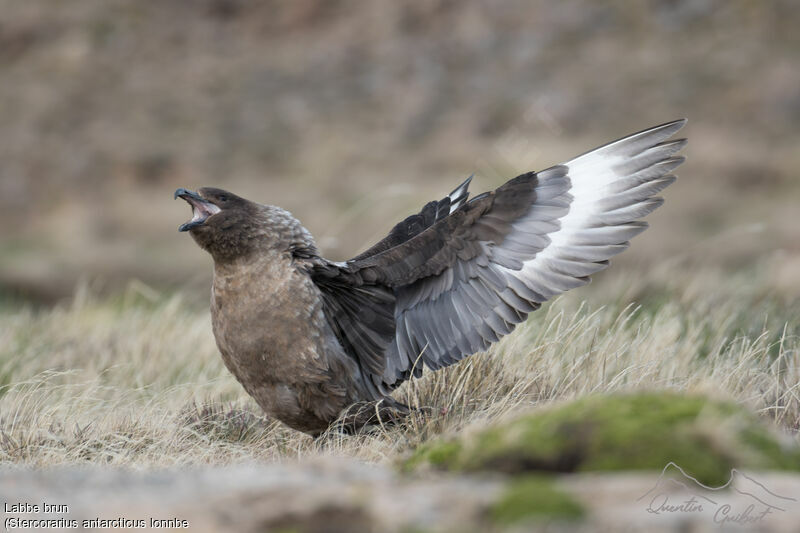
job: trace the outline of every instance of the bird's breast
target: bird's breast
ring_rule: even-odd
[[[247,387],[247,382],[291,380],[295,376],[304,374],[324,357],[318,320],[324,320],[318,290],[307,276],[288,265],[275,262],[238,269],[233,272],[216,272],[212,292],[211,312],[214,335],[226,366]]]

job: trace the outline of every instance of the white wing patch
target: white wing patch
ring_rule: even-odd
[[[501,267],[506,274],[513,276],[546,299],[587,282],[586,277],[606,267],[608,259],[627,248],[629,240],[646,229],[648,224],[639,221],[662,204],[664,200],[654,195],[676,180],[669,172],[683,162],[684,157],[671,157],[686,144],[685,140],[663,142],[685,125],[685,119],[638,133],[582,155],[562,165],[567,168],[570,187],[565,194],[571,197],[568,213],[559,219],[560,228],[547,234],[551,243],[524,264],[520,271]],[[540,172],[544,183],[548,171]]]

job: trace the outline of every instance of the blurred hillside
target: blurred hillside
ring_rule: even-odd
[[[171,199],[175,187],[221,186],[258,201],[285,206],[307,225],[329,258],[345,259],[383,235],[396,220],[475,173],[474,192],[494,187],[521,171],[547,167],[628,133],[683,116],[691,120],[684,133],[691,140],[678,183],[665,192],[667,203],[650,218],[652,226],[616,264],[637,270],[669,259],[739,269],[766,262],[776,289],[800,296],[800,54],[799,11],[795,2],[713,1],[590,2],[373,1],[77,0],[66,2],[0,0],[0,292],[46,302],[70,293],[78,279],[99,280],[108,288],[120,287],[133,277],[155,287],[204,286],[204,299],[212,263],[177,226],[190,216],[187,206]]]

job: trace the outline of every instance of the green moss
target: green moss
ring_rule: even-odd
[[[425,464],[429,464],[439,468],[448,468],[458,456],[461,451],[461,444],[455,441],[440,441],[433,444],[426,444],[421,446],[414,452],[413,456],[403,463],[403,469],[406,471],[413,471],[418,465]]]
[[[687,396],[664,392],[589,397],[552,408],[537,410],[467,436],[430,443],[417,451],[406,463],[406,471],[424,464],[447,470],[472,471],[492,470],[514,474],[533,471],[570,472],[633,470],[661,470],[668,462],[674,462],[706,484],[721,484],[727,481],[732,467],[800,470],[800,451],[783,447],[757,417],[733,403],[715,401],[701,396]]]
[[[582,506],[566,493],[558,489],[550,478],[539,476],[526,476],[510,483],[506,490],[492,507],[490,511],[492,520],[500,524],[509,524],[523,521],[552,519],[571,520],[581,519],[584,515],[584,510]]]

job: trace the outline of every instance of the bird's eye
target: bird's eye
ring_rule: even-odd
[[[225,195],[220,195],[218,198],[218,200],[222,202],[226,202],[228,199],[229,198]]]

